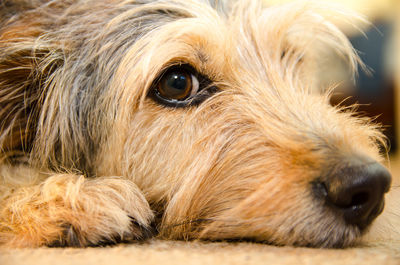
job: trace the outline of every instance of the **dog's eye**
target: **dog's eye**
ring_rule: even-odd
[[[150,97],[156,102],[165,106],[172,107],[181,107],[194,106],[199,104],[217,92],[218,88],[216,86],[212,86],[212,80],[196,71],[195,68],[187,64],[179,64],[168,69],[156,79],[151,88],[148,95]]]
[[[158,83],[157,86],[157,91],[161,97],[166,99],[171,100],[181,101],[194,96],[198,92],[199,86],[199,82],[195,75],[184,69],[176,68],[177,69],[172,69],[166,72]]]

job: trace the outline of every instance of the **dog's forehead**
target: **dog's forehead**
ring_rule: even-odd
[[[137,4],[125,6],[121,19],[113,19],[110,25],[114,26],[113,32],[124,32],[123,36],[130,36],[128,48],[118,54],[122,57],[114,79],[119,83],[140,84],[141,89],[136,91],[145,95],[155,79],[171,66],[178,64],[188,64],[214,82],[227,84],[229,89],[240,90],[249,93],[257,92],[257,98],[275,98],[275,93],[292,95],[302,91],[308,92],[314,85],[316,80],[314,61],[319,61],[323,56],[320,47],[331,47],[348,60],[354,70],[359,60],[347,38],[335,27],[319,14],[320,6],[301,3],[287,4],[274,7],[263,7],[261,1],[240,0],[234,2],[232,9],[220,10],[219,5],[224,6],[222,2],[215,3],[199,0],[165,0],[163,1],[147,1],[141,5]],[[131,28],[124,24],[123,19],[132,20]],[[115,44],[114,33],[110,39]],[[127,43],[126,39],[121,39],[120,43]]]
[[[171,1],[150,1],[134,9],[137,17],[133,17],[140,27],[133,29],[123,29],[131,32],[138,31],[144,32],[132,34],[139,36],[137,40],[139,44],[143,41],[147,43],[144,48],[149,51],[142,53],[146,55],[154,55],[158,58],[152,58],[147,61],[158,62],[160,72],[170,65],[178,62],[188,63],[201,72],[213,77],[223,73],[232,76],[232,70],[244,65],[241,60],[249,61],[249,64],[255,64],[255,60],[259,59],[256,50],[250,53],[255,58],[250,58],[248,51],[255,49],[255,44],[252,40],[254,27],[258,27],[258,23],[248,23],[249,19],[257,21],[262,10],[255,10],[262,7],[258,3],[245,7],[245,3],[259,1],[237,1],[229,2],[224,1],[192,0],[185,1],[179,0]],[[233,2],[237,4],[235,9],[231,9]],[[256,31],[260,33],[261,29]]]
[[[159,46],[165,46],[169,43],[180,45],[181,55],[179,59],[196,60],[193,63],[196,68],[206,63],[204,71],[219,65],[216,61],[221,60],[221,66],[232,63],[232,59],[246,62],[236,62],[240,65],[247,64],[257,66],[265,65],[268,61],[259,62],[262,57],[269,56],[267,49],[276,58],[280,59],[287,43],[283,36],[294,21],[293,16],[300,16],[299,12],[289,12],[290,17],[282,26],[280,22],[272,23],[276,16],[275,12],[266,12],[260,1],[251,1],[247,0],[235,1],[190,0],[186,1],[175,0],[173,1],[152,1],[137,10],[147,11],[145,12],[138,11],[139,18],[136,18],[144,31],[148,30],[154,47]],[[281,9],[281,16],[285,16],[287,10]],[[170,56],[175,53],[167,51]],[[143,37],[148,34],[138,34]],[[142,25],[150,25],[143,28]],[[271,18],[269,13],[274,14]]]

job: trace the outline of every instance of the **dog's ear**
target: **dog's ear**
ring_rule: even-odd
[[[349,66],[349,72],[356,74],[359,65],[363,70],[367,70],[347,37],[336,24],[339,23],[359,30],[358,26],[361,24],[369,24],[363,17],[356,13],[333,4],[307,2],[305,3],[291,3],[282,6],[282,11],[287,13],[281,18],[287,18],[287,26],[286,31],[283,36],[285,46],[282,46],[282,58],[286,58],[289,63],[297,62],[303,56],[305,60],[310,59],[315,62],[318,68],[323,64],[327,63],[326,59],[328,55],[334,52],[344,60]],[[279,17],[272,20],[279,22]]]
[[[234,0],[209,0],[210,5],[221,14],[223,14],[228,15],[232,9],[236,1]]]
[[[337,5],[311,1],[299,2],[292,2],[280,5],[268,6],[260,13],[261,3],[256,4],[248,0],[244,0],[238,10],[244,13],[238,15],[246,19],[244,25],[252,25],[254,34],[258,34],[252,38],[256,42],[255,47],[260,47],[260,56],[264,58],[268,65],[282,66],[278,70],[282,76],[287,77],[287,80],[299,80],[303,83],[311,84],[313,77],[318,76],[316,73],[327,61],[327,55],[331,55],[333,51],[345,60],[349,67],[349,72],[355,73],[360,65],[363,70],[367,70],[361,61],[355,50],[345,34],[335,25],[338,22],[352,26],[357,30],[360,24],[369,24],[362,16]],[[257,21],[253,17],[258,17]]]
[[[51,73],[58,65],[62,64],[62,56],[57,56],[53,46],[40,39],[46,28],[45,22],[27,6],[17,6],[9,1],[5,1],[1,7],[0,14],[8,14],[8,20],[3,16],[0,22],[0,146],[2,153],[12,154],[29,151],[34,138],[37,124],[38,112],[45,82]],[[49,60],[50,57],[59,59]]]

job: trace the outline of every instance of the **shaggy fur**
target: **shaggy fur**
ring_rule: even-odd
[[[384,143],[381,131],[367,119],[355,117],[352,110],[335,108],[329,105],[329,93],[310,93],[316,85],[315,70],[328,46],[348,61],[354,71],[359,60],[345,36],[328,19],[345,14],[307,2],[262,8],[260,2],[247,0],[237,1],[229,7],[221,2],[216,4],[198,0],[68,0],[6,0],[1,2],[0,17],[0,143],[1,148],[0,197],[0,243],[12,246],[84,246],[139,240],[152,234],[164,239],[248,239],[276,244],[323,247],[346,247],[358,241],[364,231],[346,223],[314,196],[311,183],[338,170],[339,166],[355,157],[362,157],[381,162]],[[154,100],[151,94],[162,73],[174,65],[189,65],[208,81],[202,95],[204,99],[184,107],[171,107]]]

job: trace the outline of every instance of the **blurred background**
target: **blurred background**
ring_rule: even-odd
[[[400,172],[400,153],[400,0],[319,0],[325,2],[338,4],[362,14],[370,21],[372,25],[358,25],[363,30],[364,34],[347,24],[338,22],[338,26],[345,32],[365,63],[372,71],[368,74],[360,70],[355,82],[351,80],[348,69],[340,58],[334,54],[330,55],[327,59],[328,64],[321,75],[322,79],[330,84],[340,82],[332,98],[332,104],[339,104],[345,99],[344,104],[360,103],[359,111],[364,115],[375,117],[378,122],[384,125],[386,135],[390,142],[390,155],[392,167],[396,172]],[[264,0],[268,4],[274,4],[288,2],[294,0]]]

